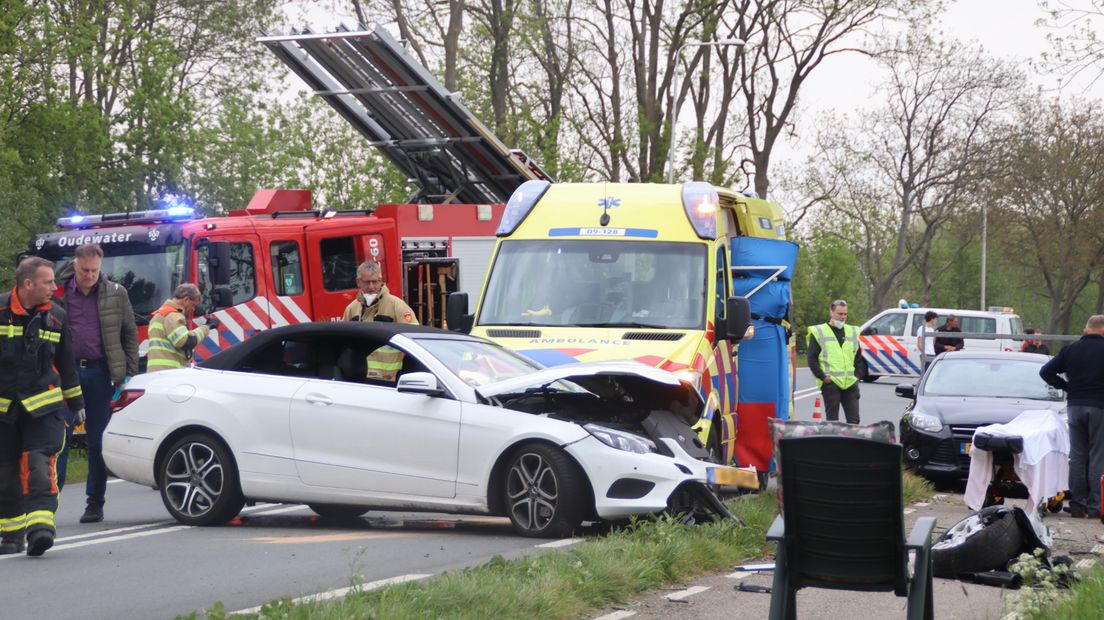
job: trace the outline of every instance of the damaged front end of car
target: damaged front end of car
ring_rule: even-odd
[[[581,425],[593,441],[582,441],[568,447],[598,483],[594,489],[599,516],[615,516],[622,504],[626,515],[640,512],[639,502],[653,502],[651,512],[668,512],[688,524],[735,518],[716,493],[721,488],[758,488],[758,479],[754,471],[717,464],[692,428],[704,413],[704,404],[698,391],[672,374],[635,362],[599,362],[555,367],[478,389],[488,404]]]

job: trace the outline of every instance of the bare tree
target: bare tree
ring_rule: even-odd
[[[1082,74],[1088,74],[1091,86],[1104,76],[1104,40],[1100,35],[1104,27],[1104,0],[1084,0],[1078,3],[1067,0],[1044,0],[1040,4],[1047,12],[1047,17],[1039,21],[1040,25],[1050,28],[1048,39],[1052,45],[1052,51],[1043,54],[1043,62],[1062,71],[1062,85],[1067,85]]]
[[[1006,173],[1000,180],[995,197],[997,220],[1009,228],[1007,256],[1039,274],[1029,285],[1029,290],[1041,292],[1050,299],[1048,332],[1068,333],[1078,298],[1090,282],[1104,270],[1104,157],[1104,125],[1097,111],[1098,104],[1078,103],[1065,108],[1060,104],[1035,100],[1024,104],[1015,120],[1004,128],[1005,139],[996,155]]]
[[[826,187],[835,186],[841,190],[821,207],[821,217],[853,219],[854,224],[838,223],[837,234],[851,241],[871,290],[873,308],[885,307],[902,275],[921,257],[927,257],[932,241],[951,220],[976,205],[975,188],[989,176],[988,130],[1011,105],[1011,96],[1022,77],[1011,67],[956,44],[942,44],[921,36],[909,36],[898,51],[882,58],[890,77],[881,92],[886,98],[882,107],[859,118],[857,124],[840,126],[822,133],[820,152],[811,163],[810,194],[823,194]]]
[[[730,34],[750,42],[744,53],[738,57],[735,81],[742,85],[747,144],[751,156],[743,161],[745,175],[754,179],[754,190],[761,196],[767,196],[770,189],[770,172],[773,150],[789,129],[802,87],[813,71],[828,57],[847,52],[865,53],[858,38],[886,19],[903,18],[923,6],[932,11],[939,3],[925,3],[918,0],[738,0],[726,17],[733,16],[728,26]]]

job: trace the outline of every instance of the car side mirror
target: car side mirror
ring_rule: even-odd
[[[222,286],[217,286],[212,290],[211,295],[213,310],[217,310],[229,307],[233,305],[233,293],[228,287]]]
[[[449,330],[464,333],[470,333],[474,320],[474,315],[468,313],[468,294],[464,292],[451,292],[447,299],[446,316],[446,320]]]
[[[869,327],[860,331],[860,335],[866,336],[873,335],[877,334],[877,329],[873,327]]]
[[[904,384],[898,384],[895,388],[895,392],[898,397],[913,399],[916,395],[915,389],[915,384],[906,383]]]
[[[421,394],[429,396],[437,396],[443,394],[444,390],[439,385],[436,376],[428,372],[413,372],[399,376],[396,388],[398,392],[403,393]]]
[[[726,309],[724,325],[725,331],[724,337],[734,342],[738,342],[747,336],[748,331],[752,324],[750,304],[746,297],[731,297],[726,300]]]
[[[230,271],[232,262],[231,253],[231,246],[230,242],[222,241],[214,241],[209,244],[208,260],[209,276],[211,280],[211,284],[216,287],[228,285],[231,279]]]

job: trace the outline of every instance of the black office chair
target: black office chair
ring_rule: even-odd
[[[768,540],[778,541],[770,613],[771,620],[796,619],[796,591],[805,587],[871,591],[893,591],[897,596],[908,597],[907,616],[911,620],[932,620],[933,614],[931,539],[935,518],[920,517],[906,540],[905,536],[901,480],[902,446],[861,438],[834,436],[809,436],[782,439],[779,444],[784,516],[777,517],[766,536]],[[916,551],[915,569],[908,575],[908,551]]]

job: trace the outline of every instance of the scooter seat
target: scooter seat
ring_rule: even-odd
[[[1024,445],[1022,436],[997,436],[982,432],[974,435],[973,447],[991,452],[1006,452],[1014,454],[1018,454],[1023,452]]]

